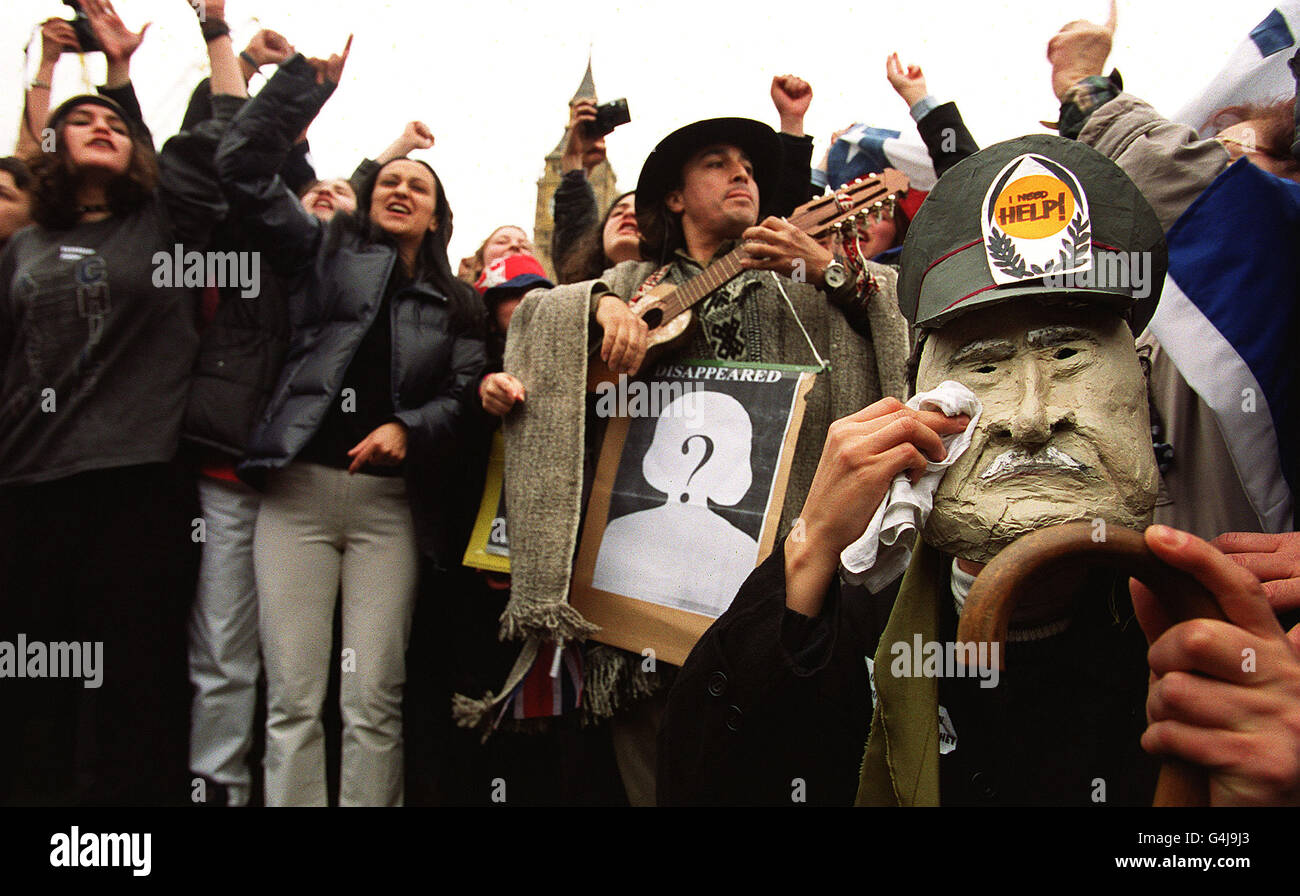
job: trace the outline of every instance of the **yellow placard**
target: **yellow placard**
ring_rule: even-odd
[[[499,428],[493,437],[485,481],[484,490],[475,524],[462,562],[464,566],[500,573],[510,573],[510,565],[503,494],[504,474],[504,442],[502,433]]]

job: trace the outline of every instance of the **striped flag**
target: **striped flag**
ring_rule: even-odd
[[[1300,344],[1300,185],[1271,175],[1241,158],[1224,172],[1195,201],[1168,232],[1170,270],[1150,328],[1189,385],[1214,412],[1239,477],[1266,532],[1292,531],[1296,482],[1300,399],[1297,394]]]
[[[546,641],[539,646],[537,657],[524,678],[504,701],[497,723],[508,714],[515,719],[532,719],[558,716],[581,707],[583,692],[583,660],[581,643],[567,642],[557,661],[554,641]]]
[[[1216,130],[1208,121],[1215,113],[1227,107],[1249,103],[1270,104],[1280,99],[1290,98],[1295,92],[1295,80],[1286,63],[1296,53],[1296,36],[1300,34],[1300,0],[1287,0],[1277,4],[1238,46],[1222,69],[1209,83],[1205,90],[1177,113],[1172,119],[1196,129],[1204,139],[1213,136]]]

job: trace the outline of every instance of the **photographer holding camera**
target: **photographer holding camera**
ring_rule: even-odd
[[[617,100],[599,107],[593,98],[575,98],[571,103],[561,164],[563,175],[554,197],[554,229],[550,253],[560,282],[577,282],[598,277],[604,270],[622,261],[639,259],[639,236],[631,214],[625,215],[631,225],[630,231],[616,231],[612,240],[605,239],[604,229],[615,209],[622,203],[631,211],[631,193],[617,197],[598,226],[596,195],[589,181],[590,174],[606,159],[605,136],[620,124],[629,120],[626,100]]]
[[[78,15],[72,22],[54,17],[41,24],[41,55],[38,70],[28,87],[15,155],[26,159],[42,153],[42,129],[49,113],[54,69],[63,52],[77,53],[103,52],[106,62],[105,84],[97,89],[98,93],[115,101],[139,125],[144,125],[142,112],[130,81],[130,61],[149,27],[149,22],[137,32],[131,32],[105,0],[85,0],[81,4],[69,2]]]

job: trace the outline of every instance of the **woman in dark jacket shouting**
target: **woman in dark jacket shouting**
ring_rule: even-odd
[[[386,163],[360,188],[355,215],[338,214],[327,226],[305,212],[276,174],[293,140],[333,91],[348,51],[326,63],[297,56],[289,60],[233,123],[218,152],[218,168],[229,199],[281,273],[297,278],[289,300],[293,327],[289,354],[266,415],[255,431],[240,475],[266,491],[256,528],[255,553],[261,635],[268,683],[266,798],[269,805],[326,803],[322,709],[328,679],[335,600],[341,589],[343,629],[341,700],[344,725],[340,801],[343,805],[397,805],[403,801],[402,691],[420,551],[440,562],[440,521],[433,484],[454,444],[464,398],[471,396],[484,362],[483,313],[470,289],[452,276],[446,254],[452,215],[438,176],[424,163],[402,157]]]

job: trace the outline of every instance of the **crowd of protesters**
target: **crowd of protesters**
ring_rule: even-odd
[[[779,127],[721,118],[675,131],[647,160],[636,188],[599,209],[588,175],[606,158],[594,99],[577,98],[569,108],[548,273],[523,227],[503,223],[453,269],[451,197],[471,203],[473,184],[447,184],[415,153],[435,145],[431,128],[418,121],[348,178],[313,171],[306,132],[346,73],[349,45],[328,59],[306,58],[283,35],[263,29],[237,52],[221,0],[209,0],[197,24],[212,74],[196,87],[181,128],[157,150],[129,79],[145,31],[131,32],[107,0],[83,0],[84,17],[108,65],[105,86],[52,106],[52,73],[63,54],[83,52],[76,30],[59,18],[42,23],[40,67],[26,91],[16,155],[0,160],[0,642],[103,644],[102,682],[0,671],[0,805],[378,805],[506,803],[654,805],[657,767],[680,773],[685,730],[659,738],[676,670],[665,663],[644,675],[639,656],[600,643],[589,626],[553,605],[531,622],[518,608],[543,601],[538,579],[568,583],[606,421],[582,403],[581,373],[543,358],[537,344],[589,348],[616,375],[642,369],[649,328],[627,305],[657,282],[680,284],[742,244],[744,273],[705,304],[684,356],[735,363],[822,364],[824,387],[810,394],[781,513],[780,536],[799,524],[835,421],[906,394],[920,345],[899,310],[900,250],[927,192],[906,189],[818,242],[785,219],[829,187],[830,148],[817,166],[802,122],[814,94],[808,81],[782,74],[770,88]],[[1292,147],[1295,99],[1228,111],[1217,139],[1201,140],[1121,91],[1118,75],[1103,76],[1114,18],[1105,25],[1072,22],[1048,45],[1062,133],[1114,159],[1148,199],[1166,230],[1223,171],[1242,156],[1274,177],[1300,181]],[[1206,411],[1157,343],[1145,339],[1157,436],[1179,450],[1156,518],[1210,540],[1261,579],[1284,622],[1300,608],[1300,544],[1253,513]],[[512,548],[526,553],[523,578],[462,566],[494,447],[506,427],[505,469],[525,469],[531,486],[509,485]],[[931,96],[921,69],[893,55],[883,72],[909,109],[938,178],[980,150],[954,105]],[[585,703],[537,724],[502,724],[509,687],[570,661],[590,683]],[[1288,679],[1290,734],[1270,802],[1300,796],[1300,679]],[[536,443],[509,430],[523,410],[554,427]],[[526,382],[577,383],[564,403],[533,394]],[[202,258],[241,258],[218,283]],[[698,791],[677,789],[668,801],[707,801]],[[251,100],[247,83],[261,70],[269,80]],[[205,275],[186,276],[192,252]]]

